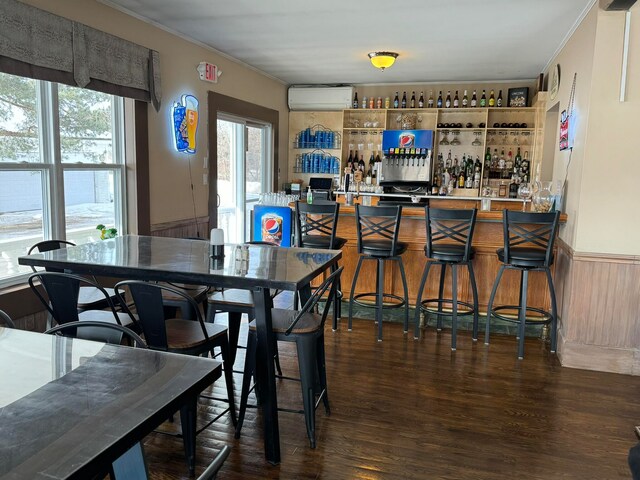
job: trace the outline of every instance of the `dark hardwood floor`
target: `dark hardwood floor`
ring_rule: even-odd
[[[264,459],[259,410],[249,409],[240,440],[235,440],[230,420],[227,415],[197,436],[198,474],[225,443],[233,450],[219,475],[220,479],[545,479],[630,479],[626,458],[629,448],[636,443],[633,427],[640,422],[640,378],[562,368],[555,357],[547,353],[539,339],[527,338],[524,361],[517,361],[515,337],[493,335],[491,347],[473,343],[469,332],[459,332],[458,350],[451,353],[449,331],[438,334],[430,327],[421,340],[415,342],[412,335],[403,335],[401,324],[384,323],[384,342],[377,342],[372,321],[355,321],[353,332],[346,331],[346,319],[336,333],[327,325],[326,348],[331,416],[325,416],[322,406],[316,412],[318,448],[309,449],[303,415],[280,413],[282,464],[272,467]],[[152,479],[189,479],[180,439],[155,433],[146,438],[145,447]],[[279,380],[279,406],[302,408],[299,383]],[[297,362],[293,344],[280,344],[280,355],[285,374],[297,375]],[[204,401],[199,415],[203,419],[224,408],[219,402]],[[219,398],[226,395],[222,378],[212,389]],[[240,350],[235,368],[241,369],[245,351]],[[235,387],[238,396],[242,377],[236,374]]]

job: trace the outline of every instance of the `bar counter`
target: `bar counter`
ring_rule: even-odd
[[[478,290],[480,312],[485,313],[492,287],[500,265],[496,253],[497,249],[503,247],[503,236],[502,209],[521,210],[523,201],[502,201],[494,199],[491,212],[478,210],[472,245],[476,251],[473,262]],[[403,206],[399,240],[408,244],[408,249],[402,256],[407,277],[410,306],[415,306],[419,285],[427,259],[425,255],[426,235],[424,205],[413,207]],[[344,267],[342,278],[342,289],[345,301],[349,298],[353,276],[358,260],[355,213],[355,206],[344,205],[344,196],[338,196],[338,202],[341,203],[337,235],[348,240],[347,244],[342,248],[343,255],[341,263]],[[529,282],[528,304],[548,310],[550,306],[550,300],[544,272],[532,272]],[[516,272],[507,270],[504,275],[495,300],[495,305],[510,304],[518,304],[520,278]],[[375,262],[365,261],[356,288],[356,293],[375,291],[376,273]],[[402,282],[396,262],[387,262],[385,284],[385,292],[402,296]],[[430,206],[434,208],[468,208],[479,207],[479,201],[470,199],[443,198],[430,198]],[[471,288],[466,267],[460,267],[458,271],[458,300],[472,302]],[[430,273],[423,298],[434,298],[438,296],[439,269],[435,269]],[[451,270],[447,269],[444,298],[451,298]],[[560,214],[560,224],[566,223],[566,214]]]

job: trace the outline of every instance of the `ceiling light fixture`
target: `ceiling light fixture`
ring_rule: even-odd
[[[383,71],[387,68],[393,65],[395,61],[398,56],[398,53],[392,52],[372,52],[368,54],[368,55],[373,66]]]

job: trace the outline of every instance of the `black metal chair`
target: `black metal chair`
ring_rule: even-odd
[[[145,480],[149,478],[148,468],[147,467],[142,443],[138,442],[113,463],[109,475],[111,480]],[[216,456],[197,480],[215,480],[218,473],[231,451],[230,447],[225,445]]]
[[[81,286],[78,299],[78,308],[80,311],[87,310],[97,310],[105,308],[109,306],[105,300],[103,293],[91,286]],[[39,242],[34,245],[28,250],[27,254],[30,255],[35,252],[42,253],[49,251],[62,249],[68,246],[75,246],[74,242],[53,239],[55,240],[47,240]],[[112,302],[116,302],[115,291],[110,288],[103,288]],[[64,273],[63,270],[48,268],[44,271],[51,272]],[[96,277],[92,276],[90,278],[94,284],[98,284]],[[37,273],[36,267],[31,267],[33,272]]]
[[[376,320],[378,324],[378,341],[382,341],[382,310],[385,306],[395,308],[405,307],[404,333],[408,333],[409,315],[408,290],[405,272],[401,256],[407,249],[409,245],[398,240],[402,209],[402,206],[366,206],[356,205],[355,209],[357,233],[357,246],[359,258],[352,283],[349,305],[349,313],[348,330],[352,331],[352,319],[353,303],[366,307],[372,306],[359,300],[359,298],[376,296]],[[388,260],[398,261],[404,292],[404,297],[384,292],[384,263]],[[355,294],[357,280],[364,260],[373,260],[377,261],[376,291],[363,293]],[[384,304],[384,297],[397,301],[388,306]]]
[[[327,201],[319,203],[308,204],[304,202],[296,201],[295,206],[295,243],[296,247],[339,250],[347,243],[347,239],[336,236],[340,205],[336,202]],[[340,282],[338,283],[333,304],[334,309],[332,330],[337,330],[337,323],[341,315],[341,301],[342,295]],[[339,265],[333,264],[331,272],[336,271]]]
[[[555,291],[550,268],[554,260],[553,249],[559,221],[559,212],[547,213],[519,212],[503,210],[503,229],[504,247],[496,251],[497,255],[502,264],[500,268],[492,290],[487,309],[485,344],[489,344],[490,327],[491,317],[494,316],[504,321],[519,323],[519,330],[518,337],[519,341],[518,354],[519,359],[524,358],[524,348],[525,328],[526,324],[551,324],[551,352],[555,352],[557,344],[557,307]],[[551,301],[551,313],[539,308],[527,306],[527,299],[528,277],[530,271],[544,271],[547,279]],[[521,272],[520,292],[520,305],[506,305],[495,307],[493,305],[498,286],[503,274],[506,269],[517,270]],[[518,319],[513,318],[501,313],[507,310],[518,310]],[[527,312],[535,313],[536,317],[527,319]]]
[[[134,346],[138,348],[148,348],[144,340],[129,328],[116,324],[94,321],[80,321],[76,322],[71,322],[53,327],[44,332],[46,334],[66,336],[70,337],[103,342],[111,344],[120,345],[125,338]]]
[[[167,310],[167,316],[175,317],[178,310],[180,311],[180,317],[184,319],[196,320],[196,314],[192,307],[192,303],[184,301],[182,296],[175,295],[169,291],[163,290],[163,299],[165,307]],[[207,297],[210,291],[210,287],[168,282],[155,282],[161,285],[167,285],[183,292],[193,299],[196,303],[202,305],[206,310],[207,302]],[[187,237],[186,240],[191,240],[208,241],[199,237]]]
[[[277,340],[296,343],[304,408],[303,412],[293,411],[297,413],[304,413],[311,449],[316,447],[315,430],[315,410],[322,398],[326,413],[330,415],[330,409],[327,391],[324,340],[324,326],[337,286],[344,267],[340,267],[329,275],[315,290],[300,311],[272,308],[272,328]],[[249,325],[249,338],[246,355],[238,422],[236,429],[236,439],[240,436],[248,401],[251,379],[255,370],[257,342],[257,333],[254,319]],[[328,291],[327,300],[322,314],[313,313],[314,308]]]
[[[117,283],[115,289],[116,295],[124,295],[124,289],[128,288],[132,298],[144,338],[150,348],[170,352],[191,355],[207,355],[217,347],[221,349],[229,409],[233,424],[237,422],[233,389],[233,378],[232,371],[233,365],[230,361],[229,343],[227,337],[227,330],[224,326],[205,323],[196,303],[189,295],[178,289],[164,285],[134,280],[128,280]],[[172,318],[165,318],[164,300],[162,295],[162,291],[168,291],[183,298],[187,302],[191,302],[193,310],[196,314],[196,320]],[[128,306],[127,313],[134,318]]]
[[[7,328],[15,328],[15,325],[13,321],[9,315],[5,312],[1,310],[0,311],[0,322],[2,322],[4,327]]]
[[[451,350],[456,351],[458,316],[473,315],[473,340],[477,342],[478,330],[478,293],[472,263],[474,250],[471,246],[475,224],[477,209],[436,209],[425,207],[426,240],[425,253],[427,260],[418,292],[416,304],[414,337],[418,339],[420,334],[419,323],[421,311],[437,315],[437,331],[442,329],[442,316],[451,316],[452,321],[451,344]],[[473,297],[473,304],[458,300],[458,266],[466,265],[468,269]],[[438,298],[431,298],[421,300],[430,269],[434,265],[441,266]],[[452,275],[452,299],[444,299],[444,284],[447,265],[451,267]],[[443,311],[443,304],[450,304],[452,308],[451,313]],[[459,305],[465,306],[466,310],[459,312]],[[437,304],[437,309],[432,308],[432,304]]]
[[[135,331],[140,331],[135,317],[123,312],[117,312],[112,298],[104,288],[88,279],[74,274],[51,272],[38,272],[31,275],[28,280],[29,286],[48,312],[52,319],[59,325],[80,321],[98,321],[116,324],[128,327]],[[109,310],[87,310],[79,311],[78,300],[82,286],[89,286],[102,295],[104,303]],[[46,293],[48,301],[42,294],[36,282],[41,285]]]
[[[230,353],[230,359],[232,366],[235,362],[237,348],[245,348],[238,345],[240,326],[243,314],[247,315],[249,322],[255,318],[255,309],[253,295],[252,291],[232,288],[211,293],[208,297],[207,303],[206,323],[215,323],[215,317],[217,312],[223,312],[228,314],[228,330]],[[272,243],[264,241],[254,241],[245,243],[248,245],[257,245],[278,246]],[[282,372],[276,347],[276,354],[274,358],[276,368],[278,375],[282,375]],[[272,299],[276,296],[280,294],[280,290],[273,290],[271,293]]]

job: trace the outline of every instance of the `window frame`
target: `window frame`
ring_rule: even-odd
[[[38,125],[39,155],[40,162],[0,162],[0,171],[40,171],[42,182],[42,233],[44,239],[59,239],[63,240],[67,239],[66,222],[64,174],[68,171],[104,171],[113,172],[114,186],[114,204],[115,226],[121,234],[128,231],[127,178],[127,163],[125,131],[125,98],[107,94],[111,99],[111,134],[113,163],[79,163],[62,162],[58,90],[58,84],[41,80],[34,80],[36,84],[36,101]],[[13,276],[0,279],[0,289],[24,283],[30,273],[21,273]]]

